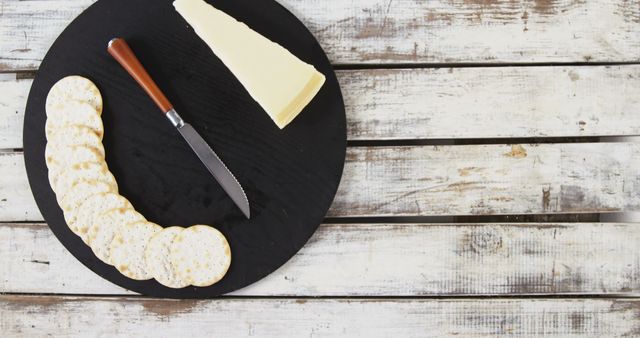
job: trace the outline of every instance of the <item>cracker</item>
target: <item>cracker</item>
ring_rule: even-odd
[[[231,253],[229,245],[224,235],[217,230],[209,226],[203,225],[195,225],[184,230],[177,235],[170,247],[169,259],[177,274],[181,279],[190,284],[195,286],[204,287],[212,285],[222,279],[228,270],[231,262]]]
[[[48,118],[51,110],[51,112],[58,111],[54,108],[61,105],[64,105],[70,101],[83,102],[92,106],[100,116],[102,114],[103,106],[102,97],[98,88],[93,82],[86,78],[79,76],[67,76],[53,85],[48,94],[45,105]]]
[[[90,128],[101,140],[104,133],[104,129],[101,117],[95,109],[95,108],[86,103],[73,101],[69,101],[63,105],[55,106],[56,114],[50,113],[45,125],[45,133],[48,140],[53,138],[55,133],[58,133],[60,130],[72,125],[81,125]]]
[[[82,146],[71,146],[60,148],[53,148],[47,144],[45,151],[45,160],[49,171],[52,171],[58,175],[67,168],[71,167],[75,164],[86,162],[104,162],[104,156],[101,155],[99,150],[94,148]],[[56,176],[50,176],[50,181],[53,177],[55,181]]]
[[[54,148],[79,145],[92,147],[98,149],[104,157],[105,154],[103,145],[99,136],[91,129],[82,125],[70,125],[64,128],[56,129],[48,140],[48,145]]]
[[[89,230],[97,217],[105,212],[113,209],[126,208],[133,208],[130,202],[122,196],[116,193],[99,193],[91,196],[81,203],[81,204],[76,213],[69,212],[65,212],[65,218],[69,227],[74,233],[82,238],[85,243],[88,243],[89,237]]]
[[[95,195],[104,193],[113,192],[113,187],[109,184],[99,181],[83,181],[77,183],[74,188],[74,193],[66,195],[59,204],[64,213],[65,221],[69,224],[75,222],[81,206],[86,200]]]
[[[132,208],[120,208],[107,211],[95,217],[93,222],[89,229],[88,243],[94,253],[99,259],[108,264],[111,264],[110,257],[110,245],[120,228],[128,224],[146,221],[146,219]]]
[[[113,188],[109,191],[116,192],[118,191],[117,183],[114,176],[109,170],[107,166],[104,162],[85,162],[74,164],[71,166],[60,171],[60,175],[54,181],[55,185],[51,184],[56,196],[59,204],[63,208],[62,200],[69,194],[77,194],[78,192],[75,188],[76,185],[83,181],[87,182],[100,181],[108,184]]]
[[[71,146],[64,152],[60,152],[61,156],[52,156],[47,165],[48,167],[48,178],[53,191],[56,192],[57,182],[67,169],[72,167],[77,164],[85,162],[104,162],[104,157],[95,149],[82,146]]]
[[[153,278],[145,263],[145,250],[151,237],[162,230],[162,226],[149,222],[140,222],[127,224],[120,226],[110,246],[109,258],[112,265],[114,266],[125,276],[135,280],[147,280]]]
[[[170,288],[183,288],[189,286],[189,283],[183,280],[178,276],[169,259],[169,253],[171,244],[177,235],[185,229],[181,227],[171,227],[163,229],[152,237],[147,245],[145,252],[145,256],[146,266],[149,272],[156,280],[159,283]]]
[[[101,153],[100,149],[92,147],[77,145],[62,147],[57,147],[47,144],[45,151],[45,160],[49,169],[65,166],[67,167],[77,163],[88,162],[104,162],[105,158]]]

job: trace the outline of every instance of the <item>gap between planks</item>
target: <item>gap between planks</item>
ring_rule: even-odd
[[[404,63],[386,64],[382,63],[378,64],[336,64],[332,65],[333,69],[338,72],[343,71],[372,70],[407,70],[412,69],[419,70],[423,69],[427,70],[431,69],[484,68],[517,68],[564,67],[598,67],[629,66],[639,66],[640,62],[633,61],[631,62],[566,62],[544,63],[463,63]],[[16,71],[10,70],[0,70],[0,79],[34,80],[38,70],[20,70]]]
[[[361,70],[367,70],[386,69],[390,70],[397,69],[417,69],[470,68],[511,68],[515,67],[524,68],[535,67],[533,68],[546,67],[592,67],[603,66],[607,67],[616,66],[627,66],[640,65],[639,61],[611,61],[609,62],[523,62],[509,63],[505,62],[499,63],[467,63],[463,62],[459,63],[399,63],[386,64],[384,63],[374,64],[334,64],[333,68],[338,71]],[[22,71],[18,73],[25,73],[24,78],[32,78],[36,75],[34,71]]]
[[[640,296],[635,294],[556,294],[552,293],[546,294],[503,295],[499,294],[475,295],[427,295],[405,296],[322,296],[308,295],[290,296],[276,295],[278,296],[234,295],[224,295],[203,299],[181,299],[161,298],[151,297],[133,293],[111,294],[104,294],[90,293],[86,294],[78,293],[56,293],[36,292],[32,293],[12,292],[0,292],[0,296],[13,297],[17,298],[26,297],[61,297],[65,298],[72,297],[82,299],[127,299],[144,301],[149,300],[176,301],[215,301],[238,300],[271,300],[275,301],[280,300],[386,300],[391,301],[395,300],[404,301],[418,300],[451,301],[508,300],[563,300],[567,301],[578,300],[623,300],[640,301]]]

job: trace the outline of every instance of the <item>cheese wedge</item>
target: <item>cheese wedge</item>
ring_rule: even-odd
[[[325,82],[325,76],[316,70],[313,66],[302,61],[282,46],[271,41],[232,17],[201,0],[175,0],[174,6],[195,31],[233,73],[252,96],[269,115],[280,129],[288,125],[311,101],[319,91]]]

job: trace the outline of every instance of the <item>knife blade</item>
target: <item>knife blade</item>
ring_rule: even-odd
[[[250,208],[248,199],[242,187],[235,177],[215,152],[190,124],[184,122],[180,117],[175,110],[171,110],[167,116],[177,129],[182,136],[199,158],[208,170],[214,177],[228,195],[234,202],[248,219],[250,219]]]
[[[231,199],[247,218],[250,219],[250,205],[243,188],[235,177],[219,157],[194,128],[180,117],[170,102],[156,84],[144,68],[124,39],[119,38],[115,38],[108,42],[108,52],[115,58],[146,92],[176,128],[197,156]]]

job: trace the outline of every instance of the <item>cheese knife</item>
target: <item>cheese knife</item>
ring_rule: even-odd
[[[243,189],[235,177],[218,156],[192,126],[184,121],[178,114],[172,105],[147,72],[125,40],[121,38],[115,38],[108,42],[107,50],[136,81],[144,90],[176,128],[208,170],[236,205],[249,220],[250,216],[250,208],[248,199]]]

